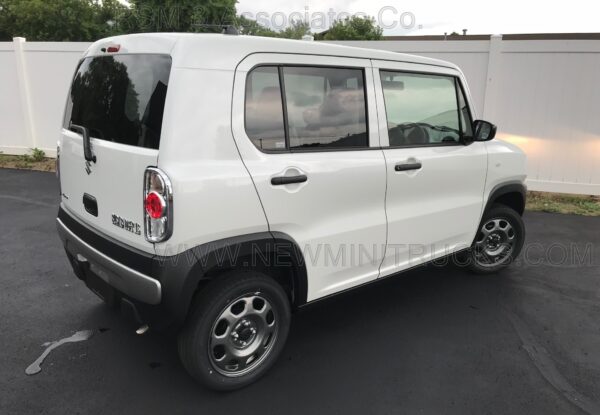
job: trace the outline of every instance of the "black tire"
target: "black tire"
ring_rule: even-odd
[[[291,312],[288,297],[280,285],[270,277],[254,271],[235,271],[218,277],[202,290],[196,298],[185,326],[178,337],[178,348],[181,361],[188,373],[205,386],[216,391],[227,391],[240,388],[256,381],[268,371],[282,352],[289,330]],[[237,357],[235,353],[250,353],[256,348],[256,357]],[[239,366],[245,366],[247,361],[251,361],[243,371]],[[214,342],[225,343],[214,346]],[[242,306],[243,311],[236,315]],[[261,298],[264,306],[260,307]],[[268,314],[272,319],[270,324]]]
[[[504,269],[508,266],[517,258],[521,251],[525,240],[525,227],[521,216],[514,210],[507,206],[499,204],[495,204],[484,214],[478,228],[476,237],[471,247],[467,253],[467,267],[473,272],[479,274],[491,274],[496,273]],[[502,255],[488,255],[489,252],[496,252],[496,250],[486,248],[492,246],[496,243],[506,248]],[[485,231],[490,232],[489,230],[483,230],[486,226],[495,230],[490,234],[484,234]],[[493,234],[498,240],[490,241],[491,246],[486,243]],[[514,239],[508,239],[512,235]]]

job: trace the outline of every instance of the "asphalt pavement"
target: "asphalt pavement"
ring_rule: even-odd
[[[58,237],[54,223],[58,207],[58,185],[53,174],[2,169],[0,177],[0,414],[196,413],[201,414],[500,414],[556,414],[599,413],[600,409],[600,218],[527,212],[524,217],[528,233],[524,254],[518,262],[500,275],[481,277],[454,267],[424,267],[306,307],[294,315],[288,343],[278,363],[260,382],[233,393],[216,393],[203,389],[188,376],[179,363],[174,336],[151,332],[136,336],[133,325],[108,308],[73,275]],[[26,375],[24,370],[42,354],[46,343],[66,338],[84,330],[93,330],[91,339],[62,345],[51,352],[36,375]]]

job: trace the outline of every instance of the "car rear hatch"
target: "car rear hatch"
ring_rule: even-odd
[[[157,166],[164,111],[171,68],[170,51],[174,43],[163,37],[157,41],[151,37],[125,36],[97,42],[90,49],[79,63],[68,96],[60,142],[60,152],[59,163],[62,206],[75,217],[105,234],[136,248],[149,252],[154,252],[153,244],[144,238],[144,174],[148,166]]]

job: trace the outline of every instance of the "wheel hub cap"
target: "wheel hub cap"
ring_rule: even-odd
[[[213,325],[208,347],[209,359],[214,369],[225,376],[232,377],[241,376],[255,369],[270,353],[278,333],[278,324],[275,312],[268,300],[259,293],[251,293],[240,297],[232,301],[221,311]]]
[[[515,230],[511,224],[504,218],[495,218],[489,220],[483,224],[478,233],[473,248],[475,261],[480,265],[486,267],[493,267],[509,259],[517,239]]]
[[[243,319],[238,322],[231,333],[231,340],[235,347],[242,349],[250,346],[257,336],[258,329],[257,324],[252,321],[248,319]]]
[[[487,240],[487,248],[491,250],[496,250],[500,246],[502,239],[502,238],[499,233],[494,233],[489,236]]]

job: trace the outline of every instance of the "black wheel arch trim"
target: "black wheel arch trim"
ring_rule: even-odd
[[[509,194],[516,194],[520,195],[520,201],[521,205],[517,211],[522,217],[524,211],[526,200],[526,194],[527,190],[526,186],[523,182],[517,181],[510,181],[501,183],[495,186],[490,193],[485,206],[484,213],[487,212],[496,201],[503,196]]]
[[[170,307],[177,323],[182,323],[187,315],[190,306],[200,284],[218,277],[223,271],[248,268],[252,269],[254,265],[289,267],[291,271],[292,282],[291,303],[294,308],[300,307],[306,303],[308,282],[306,268],[302,253],[296,243],[289,235],[279,232],[261,232],[232,237],[199,245],[184,252],[174,257],[156,257],[156,261],[160,263],[159,274],[164,274],[159,278],[163,286],[163,297],[166,305]],[[170,273],[181,275],[177,280],[168,277]]]
[[[302,251],[292,237],[282,232],[260,232],[227,238],[199,245],[173,256],[161,256],[148,253],[127,245],[85,224],[60,206],[58,217],[74,234],[94,248],[118,262],[159,281],[162,287],[162,297],[160,305],[151,307],[161,308],[159,314],[167,313],[160,320],[171,320],[173,325],[178,326],[184,322],[193,298],[200,284],[218,275],[213,272],[218,269],[231,269],[252,267],[252,263],[244,263],[254,256],[257,261],[270,260],[276,255],[276,263],[267,263],[263,266],[276,266],[287,267],[286,272],[291,271],[292,307],[297,308],[307,303],[307,290],[308,284],[307,273]]]

